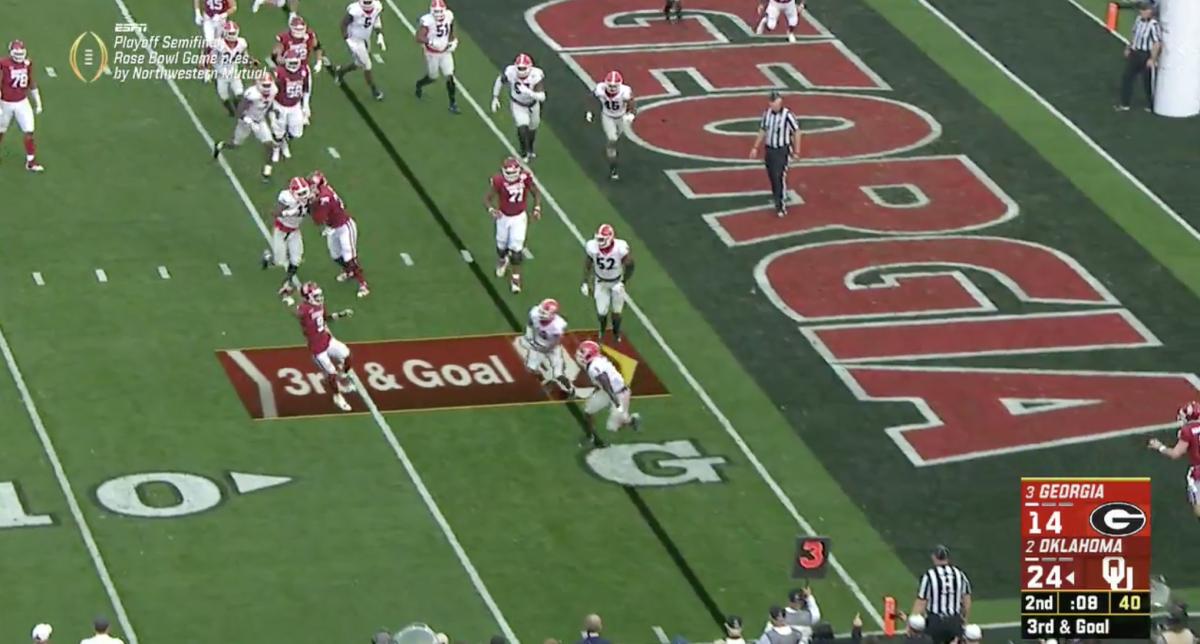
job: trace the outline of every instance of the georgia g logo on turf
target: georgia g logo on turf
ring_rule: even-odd
[[[1110,502],[1098,507],[1091,513],[1089,521],[1092,528],[1101,534],[1114,537],[1126,537],[1135,534],[1144,528],[1147,522],[1146,514],[1138,506],[1125,502]]]

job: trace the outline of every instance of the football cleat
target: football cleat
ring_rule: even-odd
[[[603,224],[599,226],[595,235],[595,239],[601,248],[607,248],[612,244],[615,238],[615,230],[610,224]]]
[[[44,166],[35,160],[27,161],[26,166],[27,171],[34,173],[40,173],[44,171]]]
[[[358,298],[363,298],[367,297],[370,293],[369,288],[365,285],[360,285],[358,289],[356,294]]]
[[[334,394],[332,398],[333,401],[336,406],[343,411],[348,412],[352,409],[350,405],[346,400],[343,395],[339,392]]]
[[[585,367],[594,359],[600,356],[601,352],[600,346],[596,341],[586,340],[578,346],[575,354],[575,358],[578,364]]]
[[[495,272],[496,277],[503,277],[507,271],[509,263],[509,259],[506,255],[505,257],[498,260]]]
[[[9,43],[9,53],[12,60],[17,63],[22,63],[26,61],[27,57],[27,51],[24,43],[20,40],[14,40]]]
[[[1179,408],[1177,415],[1178,420],[1182,422],[1190,422],[1200,420],[1200,402],[1192,401]]]
[[[630,422],[629,424],[633,431],[637,432],[641,430],[641,419],[640,414],[636,413],[632,413],[630,417]]]
[[[604,78],[605,90],[610,95],[615,95],[619,92],[620,87],[623,83],[623,78],[620,72],[614,70],[609,72]]]
[[[521,279],[520,279],[519,275],[512,275],[510,281],[510,291],[514,294],[519,294],[522,289]]]
[[[502,175],[507,182],[512,183],[516,182],[520,177],[522,170],[521,164],[515,157],[507,157],[502,165]]]
[[[263,251],[261,258],[261,268],[264,270],[268,269],[273,263],[273,256],[272,251],[268,249]]]
[[[516,56],[514,63],[517,77],[523,79],[529,76],[533,66],[533,60],[529,55],[522,53]]]
[[[352,278],[351,274],[343,271],[336,276],[336,281],[340,283],[348,280]]]

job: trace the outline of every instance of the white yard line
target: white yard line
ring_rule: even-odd
[[[413,484],[468,576],[473,586],[485,604],[503,633],[514,644],[520,643],[479,574],[414,465],[399,442],[394,431],[381,413],[361,381],[353,374],[358,393],[371,412],[373,419],[405,470]],[[270,234],[241,183],[222,156],[219,162],[227,178],[241,199],[248,215],[266,241],[270,241]],[[172,77],[164,71],[160,72],[181,106],[204,141],[211,148],[213,139],[204,126]],[[136,23],[123,0],[114,0],[127,23]],[[142,40],[143,49],[151,54],[155,53],[140,29],[137,34]]]
[[[229,266],[225,263],[218,263],[219,269],[223,276],[232,276],[232,272]]]
[[[664,629],[660,626],[655,625],[651,627],[651,629],[655,635],[656,639],[659,644],[670,644],[670,640],[667,635]]]
[[[98,282],[102,283],[106,283],[108,281],[108,277],[104,269],[98,268],[93,271]]]
[[[172,279],[168,269],[164,266],[158,266],[157,271],[161,279],[166,280]]]
[[[469,263],[475,262],[473,256],[468,249],[463,249],[459,252],[464,262]]]
[[[400,255],[403,262],[405,266],[410,267],[414,265],[414,262],[411,255],[403,251]]]
[[[35,404],[4,333],[0,329],[0,349],[9,372],[17,388],[26,412],[33,425],[44,452],[51,465],[60,489],[65,499],[77,530],[84,543],[121,628],[123,637],[130,644],[138,644],[138,639],[88,522],[82,511],[73,487]]]
[[[766,468],[725,414],[716,404],[706,390],[684,364],[678,355],[635,301],[627,296],[627,303],[642,325],[668,357],[674,366],[682,375],[709,411],[716,419],[760,477],[764,481],[804,534],[814,535],[819,534],[808,520],[800,514],[794,503]],[[831,555],[829,559],[830,566],[859,602],[864,612],[882,627],[883,621],[879,611],[837,558]],[[470,105],[480,118],[512,156],[517,157],[517,151],[462,82],[458,86],[461,95]],[[585,244],[585,238],[544,184],[535,175],[534,180],[545,201],[581,246]],[[386,0],[387,4],[410,33],[415,33],[414,26],[392,0]]]
[[[37,286],[44,286],[45,282],[43,276],[40,272],[32,272],[32,278],[34,282]]]
[[[57,78],[57,74],[56,70],[52,67],[46,66],[45,71],[47,77],[52,78]]]
[[[340,154],[337,149],[331,146],[327,148],[328,154],[334,159],[341,159]]]
[[[1200,241],[1200,231],[1194,228],[1172,208],[1053,105],[1004,65],[976,41],[936,8],[927,0],[918,0],[929,12],[939,19],[982,56],[1074,133],[1089,147],[1179,225],[1193,239]]]

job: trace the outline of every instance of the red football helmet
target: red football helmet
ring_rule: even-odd
[[[615,230],[610,224],[603,224],[596,230],[595,239],[601,248],[607,248],[612,245],[615,238]]]
[[[442,22],[445,20],[446,4],[445,0],[431,0],[430,8],[430,12],[437,22]]]
[[[1180,407],[1177,413],[1178,420],[1182,422],[1190,422],[1200,420],[1200,402],[1192,401]]]
[[[590,340],[586,340],[579,345],[576,351],[575,356],[576,361],[582,366],[586,367],[592,360],[600,356],[601,352],[600,346],[594,341]]]
[[[522,53],[517,55],[514,61],[514,65],[516,69],[516,74],[518,78],[526,78],[530,73],[533,66],[533,59],[527,54]]]
[[[519,179],[522,172],[522,167],[519,161],[513,157],[507,157],[502,165],[502,175],[505,180],[511,183],[515,182]]]
[[[614,95],[618,93],[623,82],[623,78],[620,72],[614,70],[605,75],[604,80],[606,92],[611,95]]]
[[[557,313],[559,308],[558,302],[552,298],[546,298],[540,302],[537,308],[537,318],[544,324],[553,320]]]
[[[308,179],[314,191],[327,183],[327,180],[324,174],[319,170],[314,170],[310,175]]]
[[[288,189],[290,193],[295,199],[301,203],[307,202],[312,196],[312,186],[307,178],[300,176],[296,176],[290,180]]]
[[[283,57],[283,63],[285,68],[290,72],[298,72],[303,65],[303,56],[298,52],[294,50],[288,50]]]
[[[323,292],[316,282],[310,281],[303,284],[300,290],[302,298],[307,302],[314,305],[320,305],[324,303]]]
[[[14,40],[9,43],[9,53],[11,58],[14,62],[21,63],[25,61],[27,57],[27,51],[24,43],[20,40]]]
[[[236,42],[240,35],[240,27],[235,21],[227,21],[222,30],[224,39],[230,42]]]
[[[289,30],[293,38],[301,40],[306,39],[308,34],[308,30],[306,22],[300,15],[293,15],[288,22]]]

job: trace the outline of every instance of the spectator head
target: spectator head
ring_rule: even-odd
[[[597,614],[590,614],[585,617],[584,624],[584,628],[585,632],[594,633],[600,633],[603,627],[601,617]]]
[[[973,624],[966,624],[963,629],[963,640],[970,643],[979,642],[982,640],[982,631],[979,625]]]
[[[32,641],[36,644],[49,642],[53,629],[49,624],[41,623],[35,626],[32,631]]]
[[[508,644],[508,640],[504,636],[498,635],[490,637],[489,644]]]
[[[742,619],[736,615],[728,615],[724,623],[724,626],[728,637],[735,639],[741,637],[743,625]]]
[[[835,636],[832,625],[825,623],[820,623],[814,626],[813,625],[811,640],[813,642],[832,642],[835,640]]]
[[[1154,14],[1154,4],[1146,0],[1143,0],[1137,3],[1137,8],[1139,13],[1142,18],[1151,18]]]
[[[924,615],[915,614],[908,617],[908,628],[914,632],[924,632],[926,625],[926,621]]]
[[[806,596],[803,589],[794,589],[789,592],[788,597],[789,606],[795,610],[800,610],[804,608],[805,604]]]
[[[96,634],[103,634],[107,633],[110,627],[109,621],[104,617],[100,616],[95,618],[93,622],[93,627]]]
[[[776,605],[769,608],[769,616],[771,623],[775,626],[781,626],[785,625],[786,611],[781,607]]]
[[[939,544],[940,545],[935,546],[931,553],[932,562],[936,565],[942,565],[950,562],[950,552],[947,546]]]

